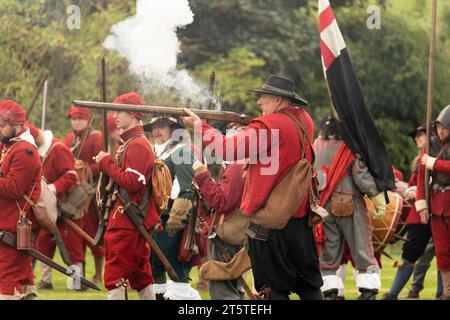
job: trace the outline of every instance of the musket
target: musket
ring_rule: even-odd
[[[89,243],[89,244],[94,245],[94,240],[81,228],[74,222],[70,219],[68,218],[62,218],[62,220],[76,232],[84,239]]]
[[[172,116],[187,116],[187,115],[182,108],[174,107],[152,106],[140,106],[128,104],[102,103],[103,102],[86,101],[76,100],[73,101],[74,105],[85,108],[94,109],[118,111],[151,113],[156,114],[162,114]],[[192,109],[190,110],[202,119],[209,120],[215,120],[238,123],[244,125],[248,125],[252,119],[248,117],[243,117],[234,112],[226,111]]]
[[[208,107],[208,110],[211,110],[213,98],[215,86],[215,81],[216,77],[215,72],[214,70],[211,74],[210,78],[209,87]]]
[[[435,51],[436,35],[437,13],[437,0],[433,0],[432,7],[432,24],[430,40],[429,57],[428,84],[427,96],[426,117],[426,152],[429,156],[430,153],[431,135],[432,102],[433,104],[433,83],[434,63]],[[425,167],[425,182],[424,182],[426,198],[428,208],[430,208],[430,171]]]
[[[99,180],[99,190],[100,196],[99,211],[100,219],[98,228],[95,236],[93,240],[94,245],[102,245],[104,236],[109,218],[109,213],[112,206],[112,201],[113,181],[105,173],[101,172]],[[101,60],[100,83],[100,95],[102,102],[107,102],[106,76],[106,60],[103,56]],[[102,128],[103,146],[103,151],[108,153],[109,143],[107,119],[107,110],[102,110],[101,115]]]
[[[0,242],[8,246],[13,248],[22,253],[32,257],[36,259],[69,277],[74,277],[79,278],[80,282],[85,285],[93,289],[100,291],[100,289],[93,283],[86,279],[80,275],[74,270],[67,269],[44,255],[38,251],[34,249],[22,250],[19,251],[17,248],[17,240],[14,234],[7,231],[0,231]]]
[[[26,114],[26,119],[28,120],[31,113],[42,90],[47,80],[49,75],[49,71],[47,70],[45,70],[43,75],[36,89],[32,98],[32,100],[27,109]]]
[[[135,227],[149,244],[153,253],[155,253],[165,268],[168,272],[172,280],[176,282],[179,280],[177,275],[175,271],[149,232],[145,227],[138,208],[136,203],[132,202],[126,190],[122,188],[116,194],[118,198],[122,203],[124,205],[123,210]]]
[[[80,141],[73,151],[74,156],[77,161],[80,157],[82,150],[87,139],[89,135],[91,130],[94,117],[93,113],[89,118],[87,128],[84,132]]]
[[[193,183],[194,195],[191,212],[188,225],[188,231],[185,244],[184,245],[184,249],[196,254],[199,252],[199,249],[194,246],[195,231],[196,227],[198,213],[198,209],[200,198],[200,194],[198,190],[198,188],[196,188],[194,181]]]

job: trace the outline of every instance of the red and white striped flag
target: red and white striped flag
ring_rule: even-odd
[[[321,55],[324,73],[330,92],[332,103],[339,120],[342,138],[354,153],[359,153],[373,176],[380,191],[391,190],[395,187],[395,183],[391,161],[384,144],[381,139],[373,120],[367,108],[347,50],[345,42],[338,25],[331,6],[329,0],[318,0],[319,23]],[[361,28],[366,27],[362,24]]]

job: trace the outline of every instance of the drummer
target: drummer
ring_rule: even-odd
[[[430,225],[420,219],[419,215],[416,210],[415,206],[411,206],[406,220],[407,228],[407,240],[404,244],[402,250],[402,258],[394,264],[398,267],[393,283],[390,289],[383,297],[384,300],[397,300],[400,293],[410,278],[414,270],[414,264],[423,254],[431,237],[431,229]],[[426,144],[426,129],[425,125],[421,125],[408,134],[414,139],[417,146],[418,153],[412,162],[411,169],[411,177],[408,183],[408,187],[404,193],[405,200],[414,203],[416,196],[416,191],[419,162],[422,153],[424,152]],[[433,147],[438,143],[436,135],[432,137]]]
[[[324,126],[323,130],[324,134],[323,139],[315,145],[316,160],[314,166],[317,172],[320,183],[319,189],[321,193],[320,198],[322,206],[326,208],[330,215],[324,219],[323,225],[324,241],[321,245],[321,253],[320,258],[321,270],[324,283],[322,291],[326,300],[336,300],[339,289],[343,288],[343,283],[336,273],[341,263],[346,241],[358,271],[356,280],[357,286],[361,293],[360,300],[374,300],[381,285],[379,273],[379,267],[375,257],[371,237],[371,222],[363,198],[364,193],[370,196],[376,207],[375,219],[380,219],[384,218],[386,207],[385,194],[377,189],[374,179],[358,156],[354,155],[340,137],[335,118],[328,114],[327,120],[322,122]],[[337,158],[343,161],[332,161]]]

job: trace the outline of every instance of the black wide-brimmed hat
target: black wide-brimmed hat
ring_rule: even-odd
[[[155,126],[162,127],[166,126],[175,128],[176,129],[180,128],[184,128],[180,121],[175,118],[167,116],[162,116],[158,117],[155,117],[148,123],[143,126],[144,131],[147,132],[151,132],[152,128]]]
[[[308,102],[297,94],[294,90],[295,90],[295,83],[293,80],[280,76],[274,75],[270,75],[260,89],[249,89],[248,91],[254,92],[262,94],[270,94],[285,97],[291,99],[293,103],[302,106],[308,106]]]
[[[419,131],[420,132],[426,132],[426,127],[425,125],[421,125],[419,126],[414,130],[409,132],[408,135],[413,139],[415,139]]]

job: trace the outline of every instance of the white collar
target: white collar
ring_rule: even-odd
[[[35,141],[33,137],[30,132],[29,128],[24,128],[26,129],[20,136],[12,138],[10,141],[14,142],[25,141],[31,144],[35,147],[37,148]]]

